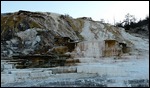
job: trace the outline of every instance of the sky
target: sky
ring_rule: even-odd
[[[123,21],[125,19],[125,15],[128,13],[132,15],[134,15],[137,20],[143,19],[147,16],[149,16],[149,1],[1,1],[1,13],[14,12],[16,12],[20,10],[34,11],[47,12],[52,12],[62,14],[64,15],[67,14],[74,18],[83,17],[90,17],[94,20],[97,21],[101,21],[99,20],[104,19],[106,23],[110,23],[113,24],[117,22]]]

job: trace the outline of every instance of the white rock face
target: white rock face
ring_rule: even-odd
[[[104,27],[107,26],[100,23],[92,22],[88,21],[84,21],[84,27],[82,29],[81,35],[83,36],[86,41],[101,41],[107,39],[115,39],[115,36],[112,32],[108,31],[113,29],[110,29]]]
[[[101,41],[84,41],[86,42],[82,42],[78,43],[75,52],[76,50],[76,57],[85,57],[100,58],[102,55],[102,51],[104,47],[104,44],[103,43],[105,42]]]
[[[90,26],[90,22],[89,21],[85,21],[84,26],[82,30],[81,35],[83,36],[85,40],[90,40],[94,39],[94,34],[90,32],[89,28]]]
[[[114,27],[108,24],[103,24],[89,21],[85,20],[84,21],[84,27],[82,29],[81,35],[83,36],[85,41],[81,42],[78,43],[74,52],[76,53],[75,56],[76,57],[83,57],[90,58],[88,57],[96,58],[100,58],[102,55],[102,51],[104,48],[104,40],[116,40],[121,43],[126,43],[128,47],[132,48],[129,50],[134,51],[135,49],[139,49],[150,50],[146,47],[149,47],[148,41],[145,41],[144,39],[137,37],[134,36],[126,32],[125,31],[123,28],[118,27]]]
[[[120,31],[123,38],[130,41],[134,44],[135,49],[141,49],[148,50],[150,49],[146,47],[149,47],[148,40],[145,40],[139,37],[136,37],[128,33],[123,30]]]
[[[37,31],[42,31],[42,28],[41,30],[39,29],[34,28],[32,29],[28,29],[24,31],[20,32],[19,31],[16,35],[21,38],[22,42],[22,44],[26,44],[24,45],[25,49],[21,50],[21,54],[22,53],[26,55],[33,51],[34,51],[34,49],[39,42],[41,41],[41,37],[37,35]],[[15,39],[11,39],[11,44],[10,41],[7,41],[8,45],[9,43],[10,48],[12,48],[11,45],[13,44],[17,44],[17,41],[19,40]],[[11,56],[13,53],[10,53]],[[18,49],[17,47],[16,49]]]
[[[27,30],[22,32],[18,32],[17,35],[18,36],[23,40],[26,40],[31,41],[35,40],[37,33],[37,31],[35,30],[29,29]]]
[[[100,23],[92,22],[85,20],[84,27],[82,29],[81,35],[83,36],[85,41],[81,42],[78,43],[76,48],[75,50],[76,54],[75,57],[83,57],[90,58],[88,57],[96,58],[100,58],[102,55],[102,51],[104,48],[104,40],[107,39],[115,39],[115,38],[114,34],[108,31],[108,29],[106,29],[104,25]]]

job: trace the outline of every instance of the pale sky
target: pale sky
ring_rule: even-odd
[[[143,19],[147,16],[149,16],[149,1],[1,1],[1,13],[14,12],[21,10],[33,11],[48,12],[52,12],[62,14],[64,15],[67,14],[73,17],[73,18],[84,17],[90,17],[94,20],[96,21],[100,21],[100,19],[104,19],[106,23],[107,22],[108,22],[112,24],[114,23],[114,18],[116,22],[123,21],[123,18],[124,20],[126,14],[129,13],[137,18],[137,20],[142,19]]]

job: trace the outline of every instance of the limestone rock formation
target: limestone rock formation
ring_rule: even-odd
[[[130,47],[134,48],[137,43],[137,41],[132,41],[133,37],[129,34],[125,32],[124,28],[115,27],[109,24],[98,22],[100,21],[94,21],[91,19],[78,18],[76,19],[73,18],[68,15],[63,15],[54,13],[46,12],[36,12],[24,11],[20,10],[20,11],[12,13],[1,14],[1,56],[9,56],[18,55],[39,54],[46,54],[51,53],[52,51],[56,51],[52,53],[64,54],[70,52],[75,57],[85,56],[86,57],[95,57],[97,58],[103,56],[103,51],[101,50],[105,49],[105,44],[104,40],[116,40],[117,42],[114,46],[114,47],[119,46],[120,43],[124,43],[126,47]],[[62,47],[66,47],[67,48],[62,48]]]

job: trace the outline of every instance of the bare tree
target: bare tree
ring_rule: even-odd
[[[130,25],[132,21],[134,24],[136,20],[136,19],[134,15],[130,15],[128,12],[126,16],[125,14],[125,20],[124,21],[126,25]]]

